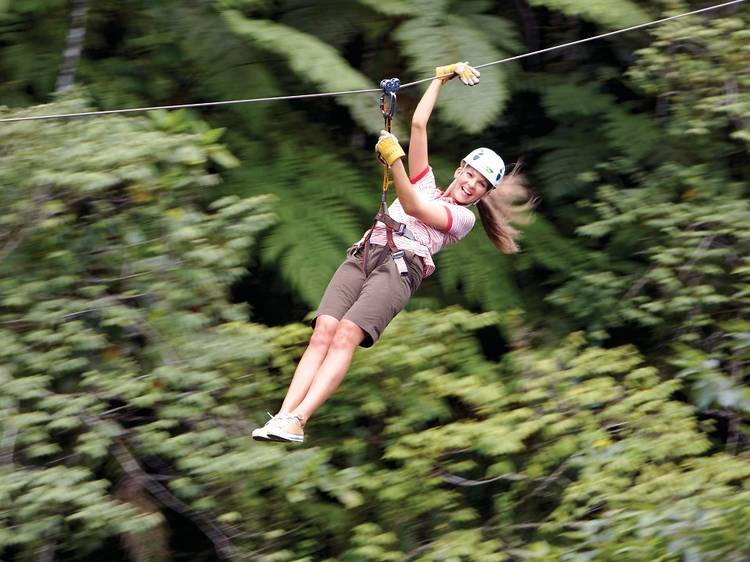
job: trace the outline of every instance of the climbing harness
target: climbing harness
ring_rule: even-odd
[[[368,270],[367,266],[371,234],[379,221],[385,225],[387,241],[391,256],[395,263],[401,276],[408,276],[408,269],[405,258],[405,252],[396,246],[393,238],[394,234],[415,240],[414,236],[408,229],[405,224],[397,221],[390,216],[387,211],[387,192],[389,184],[389,166],[384,162],[383,182],[379,209],[375,216],[371,227],[360,244],[354,250],[355,254],[362,250],[363,254],[362,264],[363,272],[367,275],[382,264],[386,257],[386,252],[382,252],[376,263]],[[400,87],[399,78],[383,79],[380,84],[382,91],[380,98],[380,109],[384,119],[384,127],[387,132],[391,132],[392,119],[395,114],[397,103],[396,93]]]

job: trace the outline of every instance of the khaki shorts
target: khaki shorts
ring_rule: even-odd
[[[387,325],[405,306],[422,281],[423,275],[423,264],[421,258],[409,251],[405,251],[405,258],[408,268],[408,275],[401,276],[387,247],[372,244],[368,251],[368,268],[383,258],[383,262],[366,277],[362,269],[362,251],[356,252],[355,247],[349,249],[347,258],[334,274],[322,298],[312,323],[314,327],[318,315],[329,315],[339,320],[346,319],[352,321],[367,334],[360,345],[364,347],[370,347],[377,341]]]

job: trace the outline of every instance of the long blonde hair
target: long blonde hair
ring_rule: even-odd
[[[520,249],[517,240],[520,236],[520,232],[510,223],[527,224],[532,218],[531,211],[539,200],[528,191],[524,177],[520,173],[520,164],[516,164],[511,171],[502,181],[499,186],[486,194],[478,202],[478,210],[482,224],[487,235],[500,252],[507,254],[517,253]]]

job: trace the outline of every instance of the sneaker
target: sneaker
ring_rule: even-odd
[[[271,440],[285,442],[300,443],[304,442],[304,434],[301,417],[291,414],[285,414],[282,416],[277,416],[278,420],[273,423],[269,422],[267,425],[266,436]]]
[[[281,422],[282,418],[289,414],[279,414],[273,415],[268,412],[266,413],[270,418],[263,427],[259,427],[252,431],[252,438],[257,441],[278,441],[279,439],[272,438],[268,433],[269,428],[276,424]]]

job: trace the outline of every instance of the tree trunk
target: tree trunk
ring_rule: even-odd
[[[87,9],[87,0],[71,0],[71,9],[70,26],[67,38],[66,47],[63,56],[63,60],[57,80],[55,91],[58,93],[64,92],[73,86],[75,78],[75,74],[78,63],[80,59],[86,30],[85,24]]]

